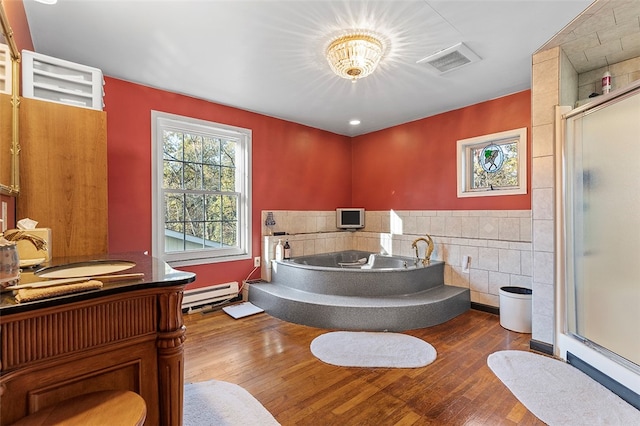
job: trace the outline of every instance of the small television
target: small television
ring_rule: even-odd
[[[342,229],[353,230],[365,227],[365,208],[338,208],[336,210],[337,228]]]

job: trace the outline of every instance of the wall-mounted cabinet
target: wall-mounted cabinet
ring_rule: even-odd
[[[104,82],[101,70],[29,51],[23,49],[22,54],[23,97],[33,98],[75,106],[99,110],[103,110],[103,86]]]
[[[108,245],[107,186],[107,151],[106,112],[80,108],[32,99],[22,98],[20,110],[21,158],[21,193],[17,200],[17,219],[30,218],[39,222],[38,226],[52,229],[52,241],[51,252],[53,257],[61,257],[100,254],[107,253]]]

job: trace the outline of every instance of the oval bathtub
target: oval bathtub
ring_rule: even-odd
[[[280,283],[306,292],[344,296],[358,296],[373,297],[409,294],[424,291],[444,284],[444,261],[432,261],[426,266],[414,258],[384,255],[361,251],[344,251],[340,252],[299,257],[286,261],[274,261],[272,268],[272,283]]]

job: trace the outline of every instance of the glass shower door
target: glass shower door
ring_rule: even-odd
[[[566,119],[567,133],[565,152],[565,204],[567,307],[567,331],[612,358],[640,366],[640,89]]]

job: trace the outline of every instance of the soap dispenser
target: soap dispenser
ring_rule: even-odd
[[[275,249],[275,260],[280,261],[282,261],[284,257],[284,248],[282,244],[281,239],[279,239]]]

